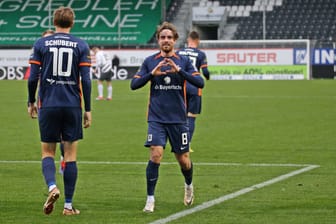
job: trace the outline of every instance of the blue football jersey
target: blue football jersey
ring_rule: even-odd
[[[30,58],[29,62],[31,65],[31,73],[28,81],[28,85],[39,82],[38,107],[81,107],[81,102],[82,96],[84,93],[85,107],[86,112],[90,110],[90,100],[88,99],[91,91],[90,68],[91,64],[90,51],[88,44],[84,41],[69,34],[65,33],[56,33],[56,34],[38,39],[33,46],[33,53]],[[35,102],[35,93],[34,88],[29,88],[29,102]]]
[[[171,58],[175,64],[182,69],[177,73],[168,73],[164,75],[152,75],[151,73],[156,66],[165,58],[160,53],[149,56],[145,59],[141,67],[131,81],[131,86],[132,90],[142,87],[150,80],[150,94],[148,110],[148,122],[173,123],[177,124],[186,123],[187,119],[186,106],[186,81],[190,82],[203,89],[204,82],[199,72],[197,72],[191,63],[189,58],[175,54]],[[169,66],[161,68],[161,71],[171,70]]]
[[[206,54],[202,51],[196,48],[187,47],[189,48],[185,48],[178,51],[178,54],[181,55],[188,56],[192,62],[192,63],[196,70],[200,72],[202,70],[200,69],[206,69],[206,72],[203,70],[203,75],[208,79],[209,73],[208,75],[207,66],[207,61]],[[187,85],[187,93],[189,94],[196,95],[200,95],[202,94],[201,89],[197,88],[189,83]]]

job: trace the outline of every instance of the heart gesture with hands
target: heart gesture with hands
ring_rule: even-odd
[[[179,72],[181,68],[177,65],[175,63],[172,59],[168,58],[164,58],[164,60],[163,60],[152,70],[152,74],[155,75],[164,75],[168,73],[177,73]],[[168,70],[162,71],[161,68],[166,66],[168,66],[171,68]]]

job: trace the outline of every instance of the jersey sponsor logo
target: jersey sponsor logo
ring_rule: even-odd
[[[55,81],[57,80],[47,78],[46,81],[47,79],[47,83],[48,81],[50,85],[56,84],[57,85],[76,85],[76,82],[74,81],[69,80],[71,81],[65,81],[59,80]]]
[[[182,86],[178,85],[155,85],[154,89],[157,90],[166,90],[164,91],[173,90],[182,90]]]
[[[47,79],[47,83],[48,81],[50,85],[53,85],[54,84],[56,80],[52,79],[48,79],[47,77],[46,81]]]

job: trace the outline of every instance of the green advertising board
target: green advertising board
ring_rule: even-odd
[[[105,46],[130,44],[134,45],[141,44],[146,44],[152,37],[156,30],[157,25],[161,22],[162,1],[168,6],[171,0],[160,1],[162,0],[64,0],[27,0],[23,1],[19,0],[0,0],[0,46],[31,46],[38,37],[40,37],[41,33],[47,29],[53,28],[52,23],[52,14],[55,9],[61,6],[67,6],[74,9],[76,17],[74,26],[71,33],[85,40],[91,45],[98,45]]]
[[[309,79],[307,72],[307,65],[274,65],[264,66],[260,65],[238,66],[218,66],[209,66],[209,71],[211,75],[211,79],[218,80],[242,80],[246,79],[259,80],[269,80],[267,79],[274,80],[281,79],[286,80],[305,79]]]

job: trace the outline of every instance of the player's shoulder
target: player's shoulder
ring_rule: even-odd
[[[161,57],[161,53],[159,52],[157,52],[148,56],[144,59],[144,63],[149,63],[153,62],[159,58]]]
[[[175,54],[178,59],[182,61],[188,61],[191,59],[187,56],[189,55],[183,54],[183,52],[179,51],[177,51],[176,54]]]

